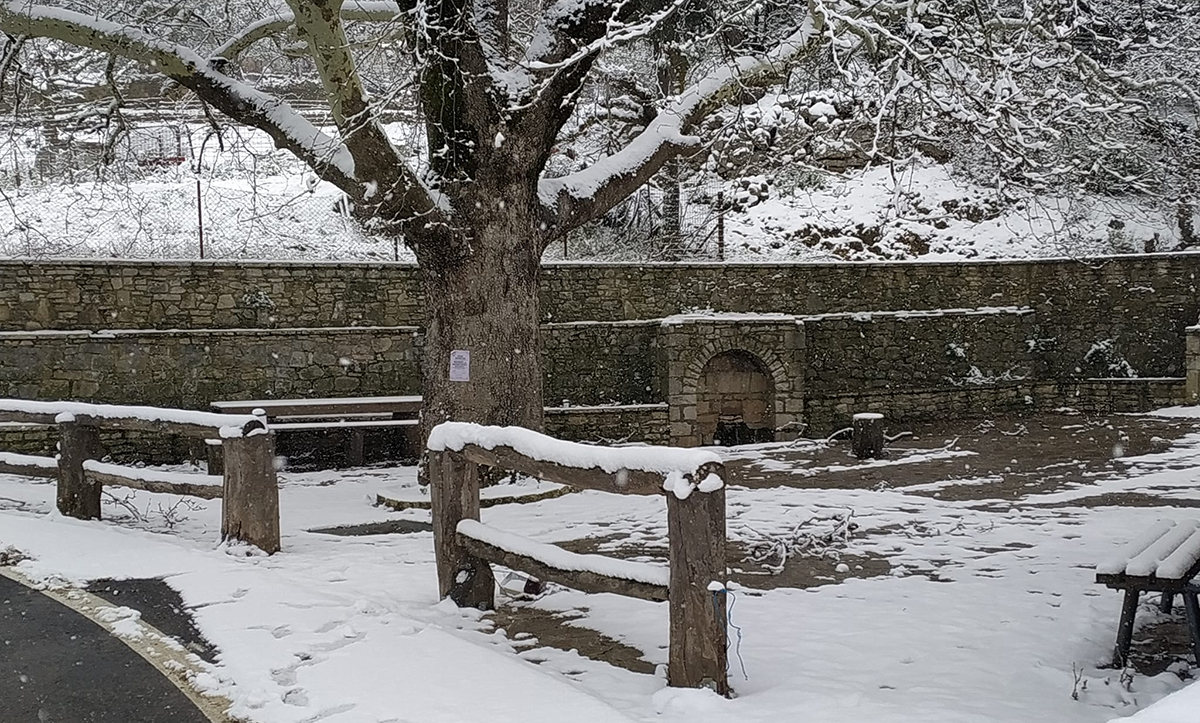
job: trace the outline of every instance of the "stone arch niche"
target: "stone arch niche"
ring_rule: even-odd
[[[733,445],[775,441],[774,381],[765,365],[757,356],[742,350],[730,350],[718,354],[710,359],[703,368],[697,389],[696,428],[702,444]]]
[[[671,445],[694,446],[713,444],[718,438],[722,444],[791,440],[799,435],[803,410],[804,326],[796,317],[777,315],[714,314],[675,316],[662,320],[660,343],[660,371],[663,377],[669,417]]]

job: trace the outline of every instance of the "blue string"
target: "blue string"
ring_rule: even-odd
[[[713,591],[714,612],[719,612],[720,601],[718,596],[721,594],[727,594],[730,600],[727,612],[727,622],[728,626],[733,628],[736,632],[735,654],[738,660],[741,671],[745,680],[749,680],[744,661],[740,651],[743,638],[742,629],[738,625],[733,622],[733,609],[736,602],[736,597],[733,590],[723,589]]]

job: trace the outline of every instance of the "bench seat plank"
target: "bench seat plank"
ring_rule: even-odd
[[[1189,539],[1196,530],[1200,528],[1200,521],[1192,520],[1186,520],[1178,523],[1141,553],[1129,561],[1125,568],[1126,576],[1140,577],[1149,576],[1155,573],[1161,563]],[[1179,579],[1173,577],[1169,579]]]
[[[355,413],[417,413],[420,409],[423,398],[419,395],[400,395],[394,396],[333,398],[252,400],[236,401],[220,401],[211,403],[211,409],[221,413],[251,413],[256,409],[264,410],[268,417]]]
[[[1130,560],[1135,558],[1169,532],[1176,524],[1174,520],[1159,520],[1155,525],[1123,547],[1118,554],[1096,566],[1096,573],[1102,575],[1119,575],[1124,573]]]
[[[1195,570],[1200,559],[1200,528],[1192,533],[1190,537],[1157,566],[1155,576],[1159,578],[1176,579],[1183,579]]]
[[[274,430],[330,430],[352,428],[405,427],[416,427],[420,421],[416,419],[410,419],[344,420],[332,419],[325,421],[291,422],[283,423],[269,423],[268,428]]]

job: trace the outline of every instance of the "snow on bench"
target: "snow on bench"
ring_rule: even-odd
[[[12,399],[0,399],[0,419],[46,424],[74,421],[76,417],[109,420],[127,425],[151,427],[156,425],[177,427],[190,433],[215,433],[224,438],[239,438],[249,434],[266,433],[263,421],[251,415],[230,415],[186,410],[139,406],[96,404],[77,402],[52,402]]]
[[[1160,604],[1162,612],[1170,613],[1175,595],[1181,595],[1196,658],[1200,663],[1200,604],[1197,600],[1200,587],[1190,583],[1200,572],[1200,520],[1160,520],[1121,549],[1118,554],[1096,566],[1096,582],[1125,592],[1113,661],[1114,666],[1122,667],[1127,663],[1140,596],[1143,592],[1161,592]]]
[[[721,457],[710,451],[659,446],[605,447],[561,440],[521,427],[486,426],[459,422],[445,422],[432,429],[427,443],[428,449],[435,452],[448,451],[462,452],[469,444],[488,451],[506,447],[530,459],[574,470],[598,470],[617,477],[616,487],[621,487],[630,473],[648,473],[662,476],[662,489],[684,499],[694,490],[710,492],[723,488],[725,482],[716,474],[707,474],[696,482],[696,477],[706,468],[721,468]]]
[[[1096,566],[1097,575],[1115,576],[1152,577],[1170,580],[1181,580],[1200,559],[1200,520],[1161,520],[1127,545],[1115,556]]]
[[[289,431],[308,430],[363,429],[368,428],[403,427],[414,427],[420,424],[418,419],[375,419],[371,420],[355,419],[332,419],[325,421],[279,422],[271,422],[267,425],[273,430],[285,430]]]
[[[587,592],[618,592],[630,595],[629,586],[620,582],[641,583],[642,592],[638,597],[661,600],[666,600],[669,581],[669,571],[667,567],[607,557],[600,555],[574,553],[551,544],[543,543],[489,526],[474,520],[462,520],[456,525],[459,535],[492,548],[488,550],[472,546],[481,557],[489,558],[500,564],[506,564],[504,555],[496,555],[497,551],[521,558],[519,565],[509,565],[532,573],[543,579],[553,580]],[[604,584],[605,578],[618,584]],[[581,574],[563,576],[563,572]],[[643,586],[652,586],[653,590],[646,590]]]
[[[87,477],[102,484],[125,487],[153,492],[193,496],[208,499],[217,499],[223,496],[223,478],[218,476],[173,472],[143,468],[137,468],[105,463],[94,460],[85,460],[82,465]]]

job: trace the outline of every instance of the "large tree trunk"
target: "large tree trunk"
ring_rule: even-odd
[[[441,255],[423,258],[422,277],[426,314],[425,343],[423,363],[423,393],[425,398],[422,425],[425,436],[432,427],[446,420],[521,426],[541,430],[543,413],[539,301],[538,294],[541,245],[526,238],[514,238],[513,227],[525,224],[502,224],[475,229],[464,256],[449,257]],[[457,352],[469,353],[469,380],[451,380],[452,355]],[[517,217],[516,208],[496,215],[511,218]]]

